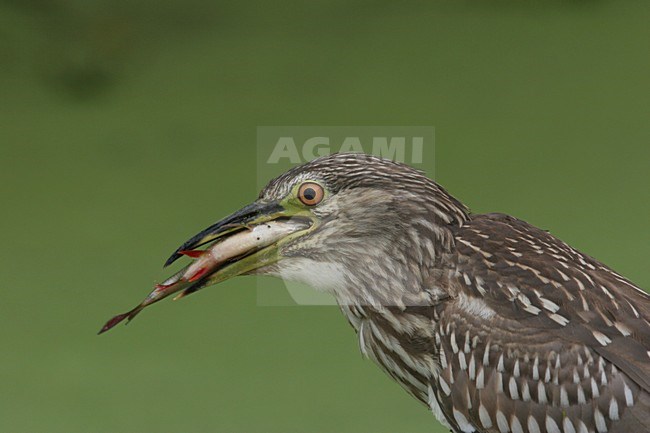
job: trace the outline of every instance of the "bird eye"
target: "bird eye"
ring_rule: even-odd
[[[298,197],[300,201],[304,204],[308,206],[314,206],[318,204],[322,201],[324,195],[324,191],[322,187],[316,183],[310,182],[306,182],[299,187],[298,193]]]

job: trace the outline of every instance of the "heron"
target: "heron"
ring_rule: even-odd
[[[167,261],[167,266],[184,255],[195,260],[155,289],[139,306],[110,320],[100,333],[139,313],[145,307],[177,291],[181,297],[239,275],[270,275],[307,284],[332,295],[356,334],[361,352],[431,411],[438,421],[455,433],[650,433],[650,296],[630,280],[550,234],[512,216],[498,213],[472,214],[467,207],[422,172],[407,165],[365,154],[339,153],[314,159],[271,180],[253,203],[214,224],[182,244]]]

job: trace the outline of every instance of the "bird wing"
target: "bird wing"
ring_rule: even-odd
[[[549,234],[513,217],[500,214],[477,215],[455,231],[456,250],[450,262],[458,264],[450,271],[449,288],[455,300],[446,303],[440,315],[439,330],[441,368],[436,396],[443,410],[460,431],[576,431],[650,431],[650,296],[634,284],[597,261],[581,253]]]

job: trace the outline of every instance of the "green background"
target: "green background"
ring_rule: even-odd
[[[192,432],[444,432],[428,412],[360,355],[353,332],[334,307],[257,307],[255,278],[242,277],[178,302],[161,302],[129,326],[99,337],[94,334],[107,318],[137,303],[166,274],[160,267],[169,253],[189,236],[256,197],[255,154],[256,128],[260,125],[431,125],[436,127],[436,153],[425,168],[476,212],[499,211],[514,214],[552,232],[647,288],[650,141],[649,8],[648,1],[461,1],[397,3],[393,1],[270,2],[6,0],[0,3],[0,345],[0,431],[17,433]]]

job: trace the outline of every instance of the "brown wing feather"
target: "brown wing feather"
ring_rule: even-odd
[[[440,319],[441,349],[447,353],[449,371],[443,369],[440,376],[463,385],[448,398],[441,394],[441,407],[453,420],[453,410],[459,411],[481,431],[493,431],[499,423],[521,423],[525,431],[528,424],[571,423],[578,430],[580,421],[594,431],[650,431],[650,297],[638,287],[597,261],[577,251],[551,235],[524,222],[502,214],[478,215],[455,232],[457,268],[452,271],[449,285],[457,300],[446,305]],[[476,339],[469,353],[461,356],[450,340],[452,331],[455,336],[467,334]],[[479,357],[489,364],[482,366],[484,386],[478,390],[476,369],[470,374],[469,357]],[[482,425],[481,415],[489,417],[492,429]],[[463,398],[474,403],[471,407],[463,406]]]

